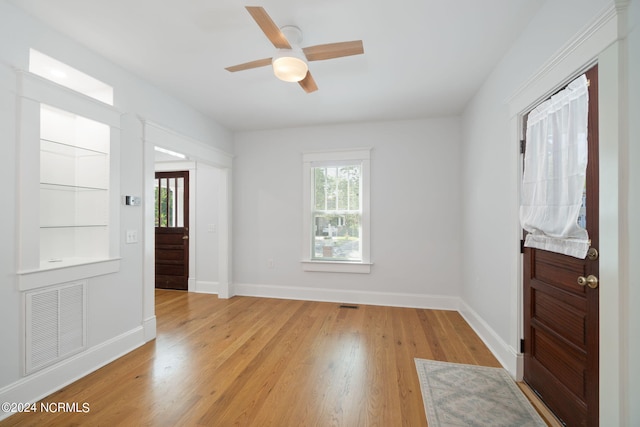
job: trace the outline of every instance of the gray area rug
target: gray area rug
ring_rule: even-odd
[[[547,425],[538,414],[510,376],[504,369],[442,362],[416,358],[415,361],[429,427],[468,426],[484,426],[543,427]]]

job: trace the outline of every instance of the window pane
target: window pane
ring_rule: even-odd
[[[326,182],[325,186],[326,198],[326,205],[325,210],[333,210],[337,209],[337,172],[337,168],[332,167],[330,168],[326,168]]]
[[[347,168],[338,168],[337,197],[337,205],[336,209],[341,210],[348,210],[349,203],[349,199],[348,195],[349,191],[349,181],[345,178],[347,174]]]
[[[316,210],[325,210],[326,194],[326,170],[323,168],[314,168],[314,205]]]
[[[156,201],[155,205],[156,221],[156,226],[163,227],[172,227],[174,218],[173,219],[174,190],[170,188],[171,186],[171,180],[166,178],[156,179]]]
[[[168,183],[168,201],[167,205],[168,209],[167,216],[167,221],[168,227],[175,227],[175,207],[176,199],[175,201],[176,189],[176,179],[167,179]]]
[[[339,209],[352,210],[360,210],[360,183],[361,179],[360,166],[353,166],[343,167],[340,172],[342,183],[341,187],[344,192],[344,206]]]
[[[184,178],[180,177],[175,178],[176,186],[177,186],[175,196],[176,194],[176,209],[175,214],[176,218],[175,227],[184,227],[184,212],[185,208],[184,205],[185,201],[184,186]]]
[[[361,218],[359,213],[356,214],[314,214],[313,220],[314,228],[314,238],[313,259],[319,259],[344,260],[362,260],[360,240]]]
[[[155,227],[159,227],[160,225],[160,219],[159,204],[158,202],[160,195],[159,181],[157,178],[155,181]]]
[[[314,198],[313,205],[316,210],[336,210],[345,211],[360,210],[360,184],[361,178],[360,167],[356,165],[351,166],[337,167],[319,167],[313,168],[314,186]]]

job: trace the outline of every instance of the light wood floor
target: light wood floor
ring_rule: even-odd
[[[157,339],[46,398],[43,402],[89,403],[89,413],[18,414],[0,423],[6,425],[198,426],[425,426],[426,419],[414,362],[414,357],[498,367],[498,362],[457,312],[359,305],[359,309],[339,308],[340,304],[241,297],[224,300],[212,295],[157,290],[156,295]]]

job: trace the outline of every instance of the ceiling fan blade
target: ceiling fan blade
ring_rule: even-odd
[[[267,37],[273,44],[276,48],[283,49],[291,49],[291,46],[285,36],[267,13],[264,8],[258,7],[246,6],[247,11],[248,11]]]
[[[272,58],[265,58],[263,59],[257,60],[224,68],[230,72],[234,72],[256,68],[266,66],[272,64]]]
[[[305,78],[303,80],[299,81],[299,85],[308,93],[311,93],[318,90],[318,88],[315,81],[312,76],[310,72],[308,71]]]
[[[302,49],[308,61],[313,61],[331,59],[341,57],[363,54],[364,52],[363,44],[361,40],[356,41],[342,42],[318,45],[307,47]]]

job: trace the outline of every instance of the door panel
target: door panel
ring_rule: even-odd
[[[187,170],[179,172],[157,172],[156,177],[155,240],[155,280],[156,288],[186,290],[188,289],[189,241],[188,223],[189,213],[189,175]]]
[[[599,302],[598,289],[578,284],[578,277],[598,276],[598,260],[582,259],[525,247],[523,260],[524,280],[524,380],[559,418],[569,426],[598,426],[599,416],[599,369]],[[591,242],[591,247],[597,249],[599,244],[598,149],[598,122],[597,65],[586,73],[589,82],[588,143],[589,154],[586,183],[586,226]]]

